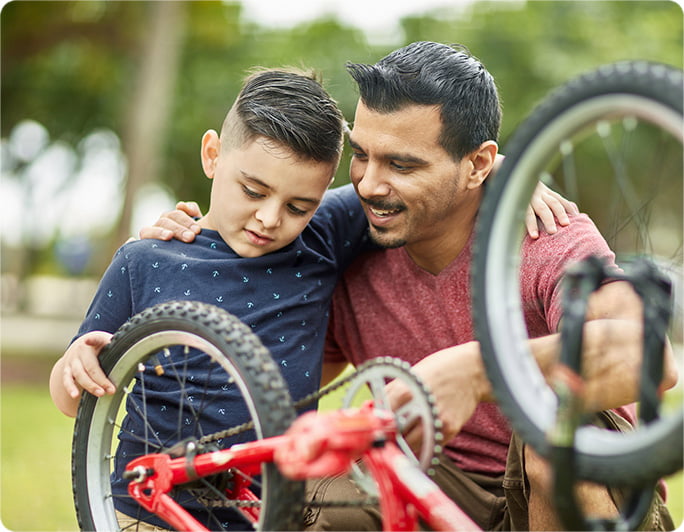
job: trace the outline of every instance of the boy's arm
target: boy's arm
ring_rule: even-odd
[[[54,365],[50,377],[50,394],[55,405],[67,416],[75,417],[82,391],[85,390],[98,397],[114,393],[115,387],[108,379],[100,366],[98,358],[100,352],[111,340],[112,334],[102,331],[92,331],[81,336],[70,345],[64,354]]]
[[[547,187],[543,182],[538,182],[526,212],[525,223],[529,236],[534,239],[538,238],[539,232],[538,221],[541,221],[544,228],[547,233],[552,234],[556,233],[557,229],[556,221],[561,226],[569,225],[570,221],[568,214],[579,214],[579,210],[577,206],[574,202],[568,200],[558,193]]]

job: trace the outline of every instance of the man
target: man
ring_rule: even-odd
[[[473,231],[487,178],[495,164],[501,111],[493,78],[466,50],[430,42],[417,42],[395,51],[374,65],[347,65],[361,92],[350,140],[353,151],[350,176],[369,222],[370,236],[384,249],[363,255],[350,267],[336,291],[331,314],[324,380],[331,378],[349,362],[357,364],[376,356],[392,355],[407,359],[436,397],[448,445],[434,480],[484,529],[560,529],[549,500],[550,476],[548,465],[514,435],[493,401],[470,315],[469,271]],[[591,298],[585,334],[584,361],[588,400],[599,412],[595,423],[616,429],[629,424],[629,410],[618,408],[636,399],[635,383],[640,354],[640,302],[628,284],[615,282],[603,285]],[[587,216],[578,215],[552,235],[542,232],[537,239],[526,238],[521,247],[523,296],[530,305],[525,317],[532,337],[531,348],[543,372],[548,373],[558,350],[558,329],[560,322],[560,281],[564,264],[594,253],[611,261],[615,258]],[[342,530],[377,530],[380,525],[376,508],[325,508],[311,513],[308,525],[313,529]],[[579,492],[585,511],[593,515],[612,516],[623,494],[585,482]],[[356,491],[345,477],[312,485],[311,493],[316,499],[337,500]],[[674,527],[658,497],[644,528]],[[409,399],[401,384],[390,383],[387,392],[395,409]],[[661,390],[673,386],[677,378],[669,351]]]

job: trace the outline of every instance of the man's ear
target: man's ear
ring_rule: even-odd
[[[201,142],[201,157],[202,167],[205,174],[209,179],[213,179],[218,158],[220,153],[221,145],[218,133],[214,130],[208,130],[203,136]]]
[[[480,187],[492,170],[497,160],[498,146],[495,141],[487,141],[482,144],[468,156],[472,164],[468,182],[468,188],[472,189]]]

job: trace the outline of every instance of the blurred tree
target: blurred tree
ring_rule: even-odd
[[[492,71],[501,89],[505,113],[501,143],[551,88],[597,64],[628,58],[644,58],[682,65],[682,10],[676,3],[664,1],[562,1],[504,2],[480,1],[428,15],[403,18],[397,42],[370,46],[363,32],[328,16],[287,29],[267,28],[244,20],[240,2],[206,1],[138,2],[93,0],[89,1],[15,1],[3,6],[0,19],[1,135],[5,140],[16,124],[27,118],[41,123],[54,139],[75,145],[94,130],[109,129],[118,133],[128,161],[128,191],[125,203],[130,207],[136,189],[144,182],[161,183],[180,199],[196,199],[206,211],[209,186],[199,166],[199,140],[206,129],[219,128],[248,67],[290,65],[312,67],[322,72],[326,86],[338,100],[347,120],[352,121],[357,94],[344,68],[345,61],[373,62],[404,42],[428,40],[465,43]],[[109,250],[129,234],[128,210],[104,246],[103,262],[109,260]],[[347,157],[344,158],[335,183],[347,182]],[[144,52],[161,44],[160,56]],[[162,75],[153,70],[165,63]],[[143,132],[153,124],[155,133]],[[101,265],[93,266],[98,275]]]
[[[120,224],[114,235],[114,247],[125,241],[136,230],[130,226],[135,200],[141,187],[149,181],[155,181],[159,178],[162,165],[162,156],[166,141],[171,106],[173,99],[185,24],[185,2],[150,2],[147,17],[151,22],[149,31],[144,32],[145,39],[143,43],[137,70],[133,93],[128,110],[128,118],[123,133],[123,146],[128,158],[128,172]]]
[[[497,81],[504,106],[504,119],[501,138],[503,142],[531,110],[549,91],[581,73],[606,63],[629,59],[642,59],[663,62],[682,68],[684,31],[682,9],[677,3],[667,0],[536,0],[527,2],[495,1],[474,2],[454,16],[453,11],[446,11],[443,16],[405,17],[402,24],[407,42],[428,38],[440,42],[464,44],[484,63]]]

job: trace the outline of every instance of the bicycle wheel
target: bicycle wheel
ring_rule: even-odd
[[[574,201],[590,216],[616,254],[618,264],[627,269],[630,258],[648,256],[673,280],[674,312],[668,335],[681,353],[682,333],[682,219],[682,72],[664,65],[642,62],[629,62],[610,65],[576,79],[550,95],[517,130],[505,150],[506,159],[487,190],[478,221],[473,264],[473,301],[476,332],[482,348],[486,368],[499,404],[517,432],[541,454],[548,457],[549,446],[544,435],[555,420],[556,398],[531,357],[520,298],[519,265],[524,213],[538,179]],[[607,483],[638,485],[646,479],[667,475],[682,468],[683,426],[680,399],[673,411],[629,434],[617,434],[586,426],[579,429],[576,439],[577,477]]]
[[[279,435],[285,431],[295,417],[295,411],[285,382],[267,350],[249,328],[233,316],[215,306],[186,301],[160,304],[136,315],[115,334],[111,343],[100,355],[101,365],[116,387],[116,394],[98,398],[89,394],[83,395],[75,422],[72,456],[73,489],[79,526],[84,530],[109,531],[135,527],[137,519],[168,529],[168,524],[147,513],[129,497],[121,473],[130,460],[146,453],[167,451],[176,443],[191,438],[204,443],[205,450],[215,450],[242,441]],[[254,501],[245,503],[225,497],[233,482],[229,472],[176,488],[171,495],[210,530],[255,528],[241,516],[236,507],[254,505]],[[260,478],[251,479],[260,500],[260,513],[257,528],[261,530],[299,530],[304,483],[290,481],[281,476],[273,463],[263,465]],[[213,440],[211,434],[227,413],[233,426],[253,421],[253,430]],[[196,374],[199,367],[203,383],[197,384]],[[121,513],[129,517],[124,525]]]

